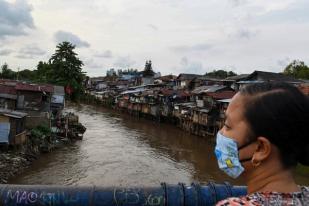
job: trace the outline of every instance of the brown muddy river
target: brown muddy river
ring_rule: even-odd
[[[193,182],[205,183],[210,180],[218,182],[228,181],[233,184],[245,184],[241,179],[235,180],[229,178],[222,172],[218,169],[216,160],[213,153],[214,147],[214,142],[213,138],[203,138],[190,135],[171,125],[155,123],[151,121],[132,117],[109,110],[85,105],[67,109],[79,115],[80,120],[87,128],[83,141],[78,142],[71,146],[60,149],[48,154],[44,155],[22,174],[15,178],[10,180],[9,184],[46,184],[69,185],[89,185],[112,186],[140,186],[145,185],[158,186],[162,182],[174,184],[181,182],[189,184]],[[309,184],[309,175],[297,175],[297,182],[300,184]]]

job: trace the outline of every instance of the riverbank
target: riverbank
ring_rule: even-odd
[[[24,153],[16,152],[7,152],[5,153],[0,153],[0,183],[2,184],[6,184],[9,178],[11,178],[16,175],[22,172],[23,170],[31,165],[31,162],[38,158],[38,156],[31,156]]]
[[[21,173],[30,166],[35,160],[39,159],[41,155],[44,155],[44,153],[50,153],[54,151],[67,145],[71,145],[75,142],[82,139],[84,133],[86,129],[79,121],[77,116],[72,113],[68,113],[60,116],[53,122],[52,126],[44,124],[43,123],[34,128],[28,130],[25,134],[25,142],[22,144],[17,146],[15,145],[4,144],[0,146],[0,184],[5,184],[11,178]]]
[[[47,151],[41,147],[40,149],[40,145],[42,145],[42,140],[41,142],[33,143],[33,141],[19,148],[11,148],[4,151],[0,151],[0,184],[6,184],[10,178],[12,178],[20,174],[25,170],[30,167],[34,161],[39,159],[43,155],[46,153],[50,153],[57,149],[61,148],[67,145],[71,141],[67,139],[63,139],[63,141],[58,140],[53,143],[49,143],[49,148],[53,148]],[[42,136],[41,139],[45,139]],[[46,142],[43,143],[46,144]]]

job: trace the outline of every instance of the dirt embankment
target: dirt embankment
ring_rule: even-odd
[[[20,173],[26,168],[30,166],[33,161],[39,157],[39,153],[36,153],[33,151],[22,150],[17,152],[16,151],[0,152],[0,183],[3,184],[7,183],[8,179]]]

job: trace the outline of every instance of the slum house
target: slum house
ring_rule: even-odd
[[[154,73],[152,74],[147,73],[143,72],[141,79],[141,84],[144,85],[154,84]]]
[[[26,140],[25,118],[27,115],[27,113],[20,112],[1,108],[0,111],[0,144],[11,145],[16,146],[25,144]]]
[[[229,82],[230,82],[229,85],[230,87],[236,91],[238,90],[238,85],[235,83],[238,82],[248,77],[251,74],[240,74],[240,75],[229,77],[228,76],[225,80]]]
[[[115,99],[115,102],[118,108],[122,111],[128,111],[128,107],[130,102],[130,98],[133,94],[134,95],[141,93],[146,90],[146,87],[133,87],[135,88],[130,88],[130,89],[120,93]]]
[[[115,96],[117,96],[118,92],[115,90],[107,90],[100,92],[96,92],[96,96],[102,101],[102,103],[104,106],[113,107],[115,103]]]
[[[159,91],[158,92],[158,100],[160,103],[160,113],[162,120],[165,120],[174,122],[173,115],[174,105],[178,103],[190,102],[190,93],[182,90],[176,90],[163,88]]]
[[[101,83],[106,81],[105,78],[106,77],[94,77],[89,79],[90,83],[90,90],[95,90],[95,89],[97,86],[98,85]]]
[[[156,78],[154,83],[157,84],[165,84],[166,86],[166,88],[172,89],[175,85],[175,81],[177,77],[177,76],[170,74],[171,75],[167,75],[159,77]]]
[[[206,93],[210,98],[211,99],[210,101],[212,104],[213,117],[212,115],[211,117],[208,125],[210,133],[211,133],[214,135],[216,134],[218,130],[223,126],[220,126],[224,123],[225,117],[225,111],[228,105],[228,103],[230,100],[236,93],[235,91],[231,91],[225,90],[227,91],[211,92]],[[225,100],[227,101],[222,101]]]
[[[61,113],[65,106],[65,94],[64,87],[62,86],[54,86],[54,90],[51,97],[51,101],[50,106],[51,110],[54,114],[55,115]]]
[[[227,86],[221,85],[214,85],[210,86],[205,86],[199,87],[192,91],[193,100],[196,101],[198,107],[203,107],[210,108],[214,106],[216,102],[216,100],[220,99],[221,96],[219,95],[223,94],[227,94],[231,93],[233,95],[235,94],[234,89],[231,88]],[[217,98],[213,98],[213,96],[219,97]]]
[[[130,84],[127,85],[128,87],[141,85],[142,83],[142,79],[141,74],[142,76],[141,72],[125,72],[120,75],[120,79],[117,81],[121,80],[119,81],[126,81]]]
[[[129,113],[138,116],[142,115],[143,117],[160,120],[160,105],[158,101],[158,95],[159,88],[154,88],[152,89],[148,89],[140,92],[131,94],[129,99],[128,108]]]
[[[51,96],[55,88],[51,85],[26,84],[26,83],[16,83],[17,97],[17,110],[24,111],[28,113],[26,121],[26,128],[31,129],[39,125],[44,124],[50,127],[51,121],[50,116],[51,109],[50,111]]]
[[[105,90],[108,86],[108,83],[104,81],[100,81],[102,82],[97,82],[96,86],[95,87],[96,92],[97,91],[101,91]]]
[[[13,110],[17,109],[16,108],[17,94],[15,87],[16,86],[11,85],[9,85],[1,84],[0,82],[0,108],[8,109]]]
[[[156,89],[148,91],[143,92],[142,97],[143,102],[144,102],[142,106],[142,112],[147,116],[152,118],[153,119],[160,121],[160,105],[158,99],[158,90],[154,90]],[[145,109],[146,107],[147,113],[144,113]]]
[[[108,86],[108,87],[110,90],[114,89],[118,91],[123,91],[127,90],[130,86],[134,86],[133,82],[131,82],[128,80],[119,80],[117,81],[112,84],[110,83]]]
[[[258,83],[267,82],[284,82],[298,86],[304,82],[301,80],[296,79],[292,77],[285,75],[281,73],[277,73],[261,71],[255,71],[249,75],[248,76],[243,78],[236,82],[235,89],[238,90],[245,86],[245,85]]]
[[[214,85],[212,86],[203,86],[195,89],[192,93],[196,102],[196,106],[193,110],[193,116],[192,121],[193,133],[202,136],[210,135],[214,135],[218,130],[217,121],[221,122],[220,119],[220,112],[223,107],[222,103],[218,101],[225,99],[230,99],[235,95],[235,91],[231,88],[223,85]]]
[[[202,75],[192,74],[180,73],[182,74],[179,74],[175,81],[175,85],[174,89],[188,89],[189,86],[191,81],[196,78],[198,77],[202,77]]]
[[[160,112],[160,116],[162,116],[162,119],[165,120],[169,119],[172,115],[173,109],[173,105],[175,98],[177,94],[175,90],[169,89],[161,89],[158,93],[158,101],[159,101],[161,105]]]
[[[129,113],[135,115],[139,117],[139,116],[142,111],[142,103],[143,103],[141,99],[143,98],[141,98],[142,96],[142,92],[138,93],[136,93],[132,94],[129,98],[128,109]]]
[[[230,85],[226,83],[230,81],[228,80],[227,80],[216,78],[212,78],[205,76],[199,76],[201,77],[196,77],[189,83],[189,87],[187,87],[191,90],[195,90],[193,89],[203,86],[222,85],[228,86]]]
[[[155,100],[154,90],[150,90],[149,89],[136,93],[135,93],[130,96],[130,102],[129,100],[128,110],[130,114],[134,114],[138,116],[141,115],[145,117],[151,117],[151,105]]]
[[[219,110],[219,115],[217,119],[216,117],[216,127],[219,129],[223,127],[224,126],[225,118],[225,113],[230,102],[231,102],[231,98],[227,98],[229,99],[223,99],[217,100],[217,107]]]
[[[193,133],[193,127],[192,122],[193,114],[193,110],[196,106],[195,102],[187,102],[183,103],[178,103],[174,104],[173,116],[176,118],[178,124],[177,125],[184,130],[188,132]]]

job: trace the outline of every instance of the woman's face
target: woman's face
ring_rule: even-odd
[[[249,98],[244,96],[239,93],[237,93],[232,99],[226,111],[226,118],[225,123],[223,127],[220,131],[224,136],[234,139],[238,144],[238,148],[246,144],[250,141],[249,139],[250,129],[249,125],[244,116],[245,106],[245,104],[248,100],[245,98]],[[251,158],[254,152],[253,144],[249,144],[249,145],[239,150],[239,158],[240,160],[244,159]]]

